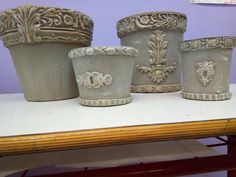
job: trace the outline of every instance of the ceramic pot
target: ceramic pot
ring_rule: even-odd
[[[109,106],[126,104],[132,102],[132,98],[130,95],[130,88],[133,70],[134,64],[134,56],[137,55],[137,50],[133,48],[129,47],[89,47],[87,48],[78,48],[73,50],[69,53],[69,57],[72,61],[75,73],[77,83],[80,91],[79,102],[80,104],[88,106]]]
[[[0,36],[4,43],[9,49],[15,65],[25,97],[28,101],[43,101],[58,100],[76,97],[78,96],[78,90],[73,71],[72,62],[68,58],[68,52],[75,47],[90,46],[92,38],[93,23],[91,19],[82,13],[64,9],[48,7],[42,7],[29,5],[25,5],[14,9],[7,10],[1,13],[0,14]]]
[[[231,98],[231,93],[229,92],[230,78],[231,59],[232,53],[232,49],[234,46],[234,38],[230,37],[215,37],[211,38],[206,38],[184,41],[181,46],[182,54],[183,83],[183,90],[181,94],[183,98],[189,99],[200,100],[225,100]]]
[[[121,40],[121,45],[130,46],[135,48],[139,51],[139,55],[136,58],[131,90],[133,92],[167,92],[178,91],[182,89],[181,82],[180,55],[179,47],[183,39],[183,34],[186,29],[187,17],[183,14],[172,12],[149,12],[127,17],[118,21],[117,26],[118,35]]]

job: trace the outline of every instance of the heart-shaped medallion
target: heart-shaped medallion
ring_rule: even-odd
[[[202,60],[204,61],[200,61],[196,63],[196,71],[197,77],[200,82],[203,86],[207,86],[214,78],[216,71],[216,63],[212,61],[206,60]]]

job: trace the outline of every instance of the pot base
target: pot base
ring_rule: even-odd
[[[161,93],[170,92],[174,92],[182,90],[182,85],[180,84],[173,84],[169,85],[145,85],[135,86],[131,86],[131,92],[136,93]]]
[[[132,97],[130,96],[126,98],[111,99],[107,99],[91,100],[83,99],[79,97],[79,102],[81,105],[88,106],[97,107],[114,106],[127,104],[132,102]]]
[[[72,94],[68,95],[64,95],[60,97],[57,97],[43,98],[38,99],[40,98],[25,97],[27,96],[25,94],[24,97],[27,101],[32,102],[46,102],[59,101],[71,99],[77,98],[78,96],[78,92],[77,94],[71,95]]]
[[[18,74],[22,89],[24,93],[26,100],[35,102],[46,101],[53,101],[67,99],[76,97],[79,95],[75,77],[73,70],[72,61],[69,60],[67,54],[71,49],[78,46],[78,44],[60,43],[53,43],[46,42],[42,43],[20,44],[9,47],[15,66],[16,70]]]
[[[205,94],[195,93],[181,92],[181,96],[186,99],[196,100],[209,101],[217,101],[230,99],[232,95],[230,92],[228,92],[217,94]]]

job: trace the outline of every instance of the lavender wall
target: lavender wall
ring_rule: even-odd
[[[81,11],[87,14],[94,20],[95,24],[93,46],[104,45],[119,45],[119,40],[116,34],[116,23],[120,18],[141,12],[150,11],[176,11],[184,13],[188,16],[188,28],[185,34],[185,39],[195,38],[208,36],[231,35],[236,36],[236,6],[216,5],[198,5],[189,3],[190,0],[116,0],[57,0],[9,0],[11,1],[4,0],[0,0],[0,11],[18,6],[23,4],[30,3],[35,5],[54,6],[68,8]],[[0,93],[8,93],[21,92],[19,82],[8,50],[3,45],[0,41]],[[236,51],[234,51],[231,76],[231,81],[236,83]]]

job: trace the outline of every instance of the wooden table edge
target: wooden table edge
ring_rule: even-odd
[[[129,126],[125,127],[107,128],[87,130],[64,132],[47,133],[43,134],[24,135],[4,137],[0,137],[0,156],[15,155],[39,152],[44,152],[62,150],[76,149],[81,148],[87,148],[103,146],[123,144],[156,141],[175,140],[180,139],[209,137],[225,135],[231,135],[236,134],[236,118],[230,118],[226,119],[203,121],[176,123],[158,124]]]

